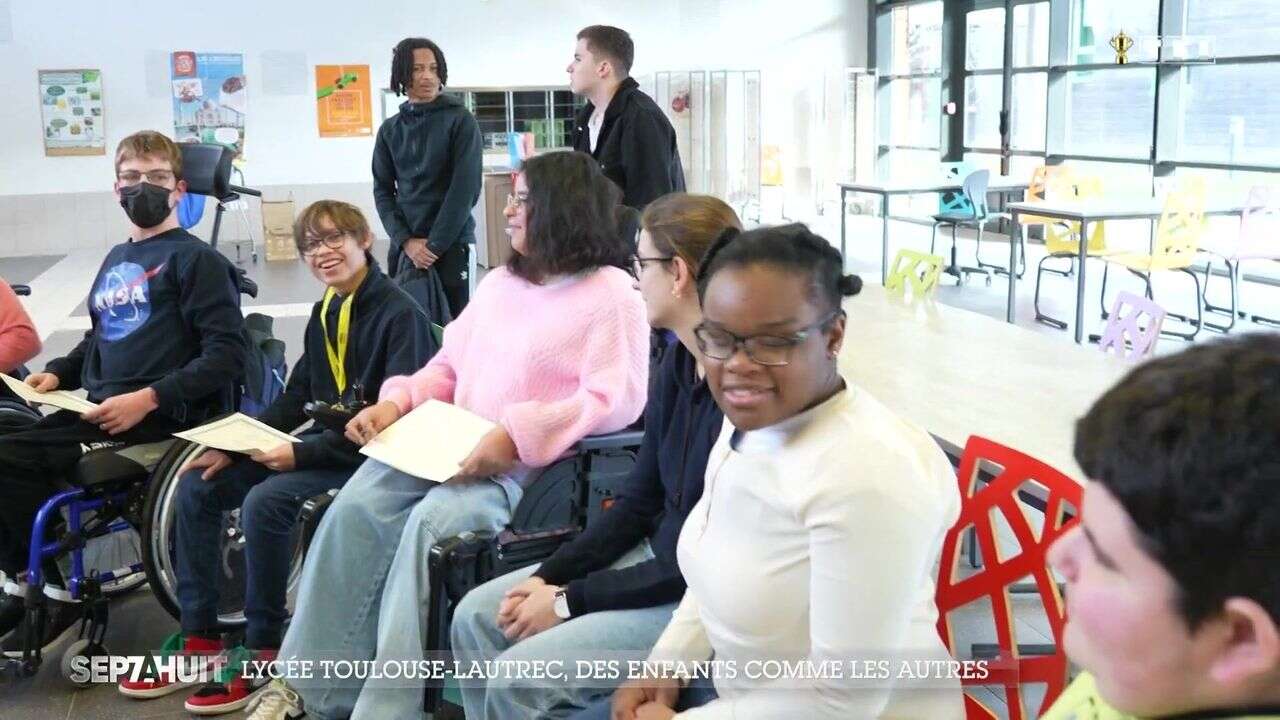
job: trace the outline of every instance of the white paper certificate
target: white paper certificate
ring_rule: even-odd
[[[455,405],[434,400],[428,400],[384,430],[361,449],[361,453],[415,477],[436,482],[442,482],[456,475],[460,463],[468,457],[484,435],[494,428],[495,424]]]
[[[5,374],[0,373],[0,377],[9,388],[22,399],[28,402],[47,405],[75,412],[82,414],[97,407],[94,403],[65,391],[54,391],[43,393],[38,392],[24,382]]]
[[[287,442],[293,443],[301,442],[298,438],[270,427],[255,419],[240,413],[236,413],[230,416],[187,431],[177,433],[173,436],[204,446],[229,452],[250,453],[257,451],[265,452]]]

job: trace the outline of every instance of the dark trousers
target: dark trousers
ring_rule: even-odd
[[[439,273],[452,318],[457,318],[465,307],[469,299],[469,274],[470,242],[458,241],[447,250],[434,265]]]
[[[37,512],[44,502],[58,492],[58,480],[65,480],[83,454],[98,448],[160,441],[183,428],[171,419],[153,414],[128,431],[115,436],[108,435],[97,426],[83,421],[76,412],[59,411],[45,417],[34,424],[0,436],[0,569],[11,577],[26,569],[33,524]]]
[[[354,471],[321,469],[276,473],[253,461],[242,458],[207,481],[200,478],[201,470],[193,470],[183,474],[176,495],[176,552],[177,596],[181,611],[181,626],[185,633],[211,634],[216,633],[222,548],[221,537],[223,513],[241,507],[240,526],[245,538],[247,647],[255,648],[277,648],[281,642],[284,623],[288,619],[286,596],[293,549],[289,540],[305,500],[342,486]]]

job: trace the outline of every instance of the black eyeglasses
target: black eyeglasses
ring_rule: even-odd
[[[700,350],[706,358],[719,361],[729,360],[741,346],[751,361],[763,366],[777,367],[788,365],[792,349],[806,340],[816,330],[824,327],[844,314],[844,310],[837,310],[817,322],[807,325],[788,335],[783,336],[769,335],[739,336],[721,328],[709,326],[704,322],[696,327],[694,331],[696,341]]]
[[[322,244],[327,248],[335,250],[339,249],[343,246],[347,233],[342,231],[338,231],[321,236],[307,235],[297,245],[298,251],[304,255],[313,255],[318,252]]]
[[[643,269],[644,263],[651,262],[671,262],[675,257],[644,257],[636,255],[632,259],[632,265],[635,276],[639,276]]]

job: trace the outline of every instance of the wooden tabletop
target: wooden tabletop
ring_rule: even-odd
[[[1095,346],[1080,346],[976,313],[930,301],[914,304],[891,298],[881,286],[866,284],[860,294],[844,302],[849,324],[839,362],[845,378],[872,394],[894,411],[935,436],[948,452],[958,455],[970,435],[981,435],[1029,454],[1080,481],[1084,479],[1072,455],[1074,423],[1104,391],[1120,379],[1133,366],[1103,353]]]

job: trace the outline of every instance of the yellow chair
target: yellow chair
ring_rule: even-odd
[[[940,276],[945,259],[939,256],[903,249],[896,254],[885,283],[886,290],[900,294],[909,288],[913,296],[918,299],[936,294]]]
[[[1203,323],[1202,297],[1199,277],[1189,268],[1197,257],[1205,227],[1205,187],[1202,181],[1188,183],[1168,194],[1157,227],[1152,253],[1116,253],[1106,256],[1100,302],[1103,306],[1102,317],[1106,318],[1105,301],[1107,270],[1111,264],[1119,265],[1145,281],[1147,298],[1152,298],[1151,273],[1179,271],[1191,277],[1195,285],[1196,320],[1172,313],[1167,314],[1192,325],[1195,329],[1188,334],[1166,330],[1162,333],[1191,340],[1197,335]]]
[[[1041,312],[1039,305],[1041,282],[1043,273],[1047,272],[1063,277],[1070,277],[1075,274],[1079,251],[1080,222],[1068,222],[1035,216],[1027,216],[1036,224],[1041,224],[1044,228],[1046,255],[1038,264],[1033,304],[1036,321],[1064,330],[1068,327],[1066,322]],[[1064,167],[1061,173],[1050,173],[1045,178],[1043,199],[1058,199],[1074,197],[1079,200],[1086,200],[1103,196],[1103,182],[1095,176],[1075,175]],[[1108,254],[1105,236],[1106,227],[1104,222],[1089,223],[1087,257],[1101,257]],[[1051,259],[1065,259],[1070,263],[1064,270],[1044,264]]]

